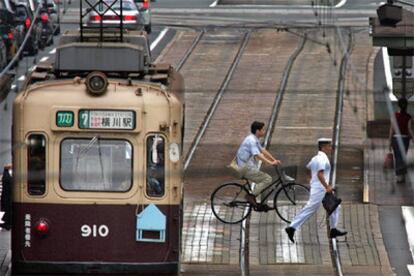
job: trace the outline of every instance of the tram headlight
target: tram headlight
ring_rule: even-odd
[[[87,89],[89,93],[95,96],[103,95],[106,91],[108,84],[108,80],[105,74],[101,72],[97,71],[95,71],[90,73],[87,77],[85,82]]]

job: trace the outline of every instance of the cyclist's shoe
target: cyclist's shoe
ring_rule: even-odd
[[[271,207],[266,204],[258,204],[258,205],[255,209],[256,211],[261,212],[268,212],[270,210],[275,209]]]
[[[245,198],[250,205],[255,208],[259,207],[258,206],[258,205],[256,201],[255,196],[251,194],[247,194],[245,197]]]
[[[295,232],[295,228],[291,227],[287,227],[286,229],[285,227],[285,230],[288,235],[290,241],[294,243],[295,243],[294,236]]]
[[[347,231],[340,231],[335,228],[332,228],[330,231],[330,238],[335,238],[341,236],[343,236],[347,234]]]

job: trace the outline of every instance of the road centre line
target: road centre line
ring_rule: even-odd
[[[55,54],[56,52],[56,48],[55,48],[48,53],[50,54]]]
[[[150,46],[150,50],[153,50],[158,44],[166,34],[168,32],[169,28],[164,28],[160,33],[157,38],[152,42]]]
[[[43,57],[40,59],[40,62],[44,62],[44,61],[48,60],[49,57],[47,56]]]
[[[23,75],[19,77],[18,80],[19,81],[24,81],[26,79],[25,75]]]

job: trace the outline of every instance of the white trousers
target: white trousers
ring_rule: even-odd
[[[315,213],[316,213],[320,206],[326,192],[326,189],[315,189],[311,187],[310,196],[308,201],[304,207],[295,217],[291,222],[290,226],[297,230],[299,227]],[[330,215],[330,228],[332,229],[337,227],[339,215],[339,211],[341,206],[339,205],[334,212]]]

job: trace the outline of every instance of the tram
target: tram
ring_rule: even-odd
[[[149,52],[145,32],[121,30],[123,42],[114,42],[112,33],[102,41],[96,41],[97,36],[102,36],[102,32],[79,30],[66,32],[57,50],[54,65],[39,64],[16,99],[13,106],[13,162],[14,174],[12,250],[12,266],[13,274],[39,273],[78,274],[130,274],[151,273],[155,276],[162,273],[177,274],[179,267],[182,200],[182,149],[183,110],[181,98],[184,89],[183,78],[169,65],[154,65],[149,62]]]

